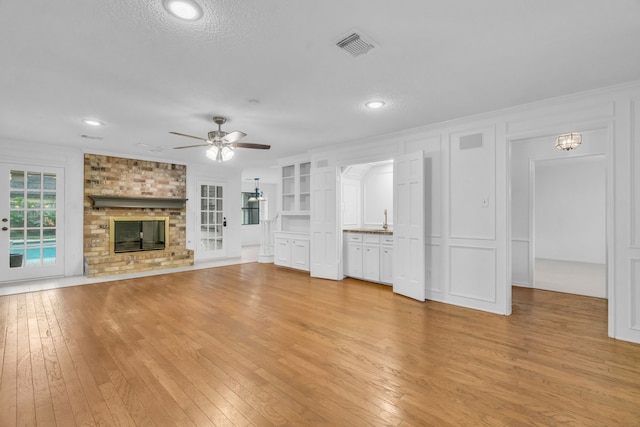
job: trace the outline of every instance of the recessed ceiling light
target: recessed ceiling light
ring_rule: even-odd
[[[202,17],[203,12],[199,5],[195,2],[191,0],[164,0],[164,7],[173,15],[179,18],[186,20],[195,21]]]
[[[380,108],[386,104],[382,101],[370,101],[364,104],[368,108],[372,109],[376,109]]]
[[[99,126],[103,125],[103,123],[99,121],[91,119],[83,119],[82,122],[88,125],[95,126]]]

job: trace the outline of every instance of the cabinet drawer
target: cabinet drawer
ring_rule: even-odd
[[[393,236],[383,236],[380,243],[383,245],[393,246]]]
[[[380,242],[380,236],[376,234],[364,234],[364,243],[368,243],[379,244]]]
[[[347,235],[347,241],[350,242],[362,242],[362,234],[356,233],[346,233]]]

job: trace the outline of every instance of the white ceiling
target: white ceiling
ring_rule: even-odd
[[[205,158],[204,149],[172,150],[177,146],[193,144],[195,140],[167,134],[174,131],[205,137],[215,126],[211,119],[216,114],[230,118],[223,131],[241,130],[249,135],[241,141],[272,145],[271,151],[240,149],[229,165],[245,169],[274,164],[282,157],[303,153],[312,147],[345,142],[572,93],[640,79],[640,0],[443,0],[435,1],[413,0],[198,0],[205,14],[198,22],[183,21],[167,14],[160,0],[135,1],[127,0],[0,0],[0,139],[80,147],[91,152],[108,152],[173,162],[213,162]],[[354,58],[337,48],[334,43],[355,29],[370,37],[377,45],[369,54]],[[366,110],[363,102],[376,98],[387,102],[381,110]],[[104,127],[92,128],[80,122],[84,117],[104,121]],[[101,141],[80,138],[82,134],[104,137]]]

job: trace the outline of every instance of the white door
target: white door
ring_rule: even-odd
[[[58,168],[0,163],[0,196],[2,200],[0,206],[0,281],[22,280],[64,275],[64,169]]]
[[[338,169],[334,166],[329,166],[329,160],[315,161],[315,165],[326,162],[327,166],[319,167],[312,167],[311,174],[311,188],[312,188],[310,217],[311,221],[310,276],[335,280],[341,280],[338,273],[339,267],[339,238],[337,233],[338,227],[337,191],[338,185]]]
[[[394,185],[394,224],[393,229],[394,251],[393,282],[393,291],[400,294],[422,301],[426,299],[425,264],[425,240],[424,169],[424,160],[422,151],[405,155],[394,159],[393,177]]]
[[[225,193],[224,184],[211,182],[200,182],[198,188],[199,188],[198,243],[196,254],[197,259],[201,260],[226,257],[225,231],[227,218],[225,214],[224,208],[226,204],[224,200]]]

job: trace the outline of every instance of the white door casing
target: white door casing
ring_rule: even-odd
[[[393,287],[394,292],[423,302],[426,298],[425,251],[425,227],[426,219],[424,189],[424,159],[422,151],[400,156],[394,159],[393,177],[394,193],[394,221],[393,234],[394,238]]]
[[[0,194],[2,201],[0,205],[0,281],[26,280],[64,275],[64,168],[17,164],[0,163]]]
[[[227,217],[224,210],[226,205],[226,193],[224,183],[216,182],[200,181],[198,184],[198,208],[196,221],[198,225],[197,232],[197,248],[195,253],[198,260],[212,259],[225,257],[227,252],[225,237],[226,225]]]

